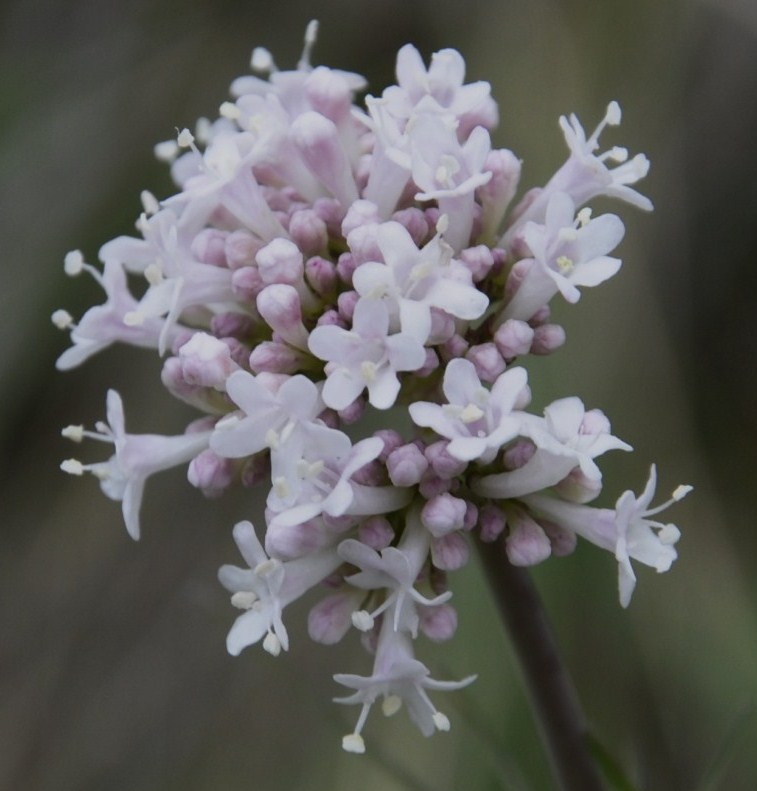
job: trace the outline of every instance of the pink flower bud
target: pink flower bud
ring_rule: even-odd
[[[210,449],[205,449],[190,462],[187,475],[190,484],[195,487],[210,495],[219,494],[231,484],[234,478],[235,465],[233,461],[219,456]]]
[[[345,330],[348,326],[348,323],[340,316],[337,310],[332,309],[327,311],[326,311],[320,316],[316,322],[317,326],[327,326],[332,325],[341,327]]]
[[[478,521],[479,508],[473,503],[468,501],[466,504],[466,511],[464,519],[463,530],[470,531],[475,527]]]
[[[404,440],[400,434],[397,431],[390,429],[374,431],[374,436],[380,438],[384,444],[383,450],[378,457],[380,461],[385,462],[390,453],[404,444]]]
[[[346,252],[339,255],[336,267],[337,273],[341,281],[347,286],[351,288],[353,274],[358,265],[358,263],[351,252]]]
[[[494,343],[488,342],[483,344],[470,347],[465,356],[475,366],[477,374],[482,381],[492,383],[496,380],[499,375],[503,373],[506,367],[505,362]]]
[[[425,455],[434,473],[443,479],[450,479],[462,474],[467,467],[467,462],[455,458],[448,453],[447,448],[449,442],[446,440],[440,440],[426,447],[425,451]]]
[[[513,153],[506,149],[497,149],[489,152],[484,165],[484,170],[492,173],[491,179],[485,184],[477,188],[476,195],[483,207],[486,229],[491,234],[496,232],[517,189],[521,171],[521,163]]]
[[[430,346],[444,343],[453,337],[455,330],[455,325],[453,317],[438,308],[431,307],[431,329],[427,342]]]
[[[450,604],[443,604],[431,607],[418,607],[420,629],[428,638],[435,642],[442,642],[451,639],[456,632],[458,620],[456,611]]]
[[[566,333],[562,326],[555,324],[545,324],[536,328],[533,342],[531,348],[531,353],[537,355],[547,355],[559,348],[565,343],[566,337]]]
[[[242,299],[254,303],[258,294],[264,286],[260,273],[257,267],[249,266],[244,266],[235,270],[232,276],[232,288],[235,294]]]
[[[403,225],[409,233],[415,244],[420,248],[429,235],[430,228],[423,211],[414,207],[398,211],[393,214],[391,219]]]
[[[439,538],[432,538],[431,545],[431,555],[434,566],[441,569],[451,571],[461,568],[469,561],[469,547],[464,535],[458,532],[454,532]]]
[[[354,260],[357,265],[370,261],[383,261],[383,257],[377,241],[377,233],[380,226],[376,223],[361,225],[352,230],[347,237],[347,242]]]
[[[266,532],[265,543],[266,550],[270,556],[284,560],[298,558],[316,551],[328,545],[331,541],[331,536],[320,521],[315,519],[304,523],[291,526],[269,526]]]
[[[511,508],[508,513],[509,534],[506,539],[506,552],[511,563],[516,566],[529,566],[538,564],[551,555],[551,545],[548,537],[540,525],[530,516],[519,508]]]
[[[519,439],[506,450],[503,455],[503,464],[506,470],[514,470],[523,466],[529,461],[536,451],[536,446],[530,439]]]
[[[509,319],[499,326],[494,335],[494,341],[500,353],[507,362],[517,357],[528,353],[531,347],[534,336],[534,329],[526,322],[515,319]]]
[[[254,455],[245,460],[241,473],[241,484],[247,488],[251,488],[262,482],[268,478],[270,474],[270,455],[266,452],[261,452]]]
[[[302,253],[292,241],[280,237],[274,239],[258,251],[255,258],[262,281],[266,284],[283,284],[296,285],[302,282],[304,274],[304,262]]]
[[[453,487],[453,479],[442,478],[437,475],[429,468],[423,476],[419,485],[419,492],[423,498],[429,500],[439,495],[449,492]]]
[[[421,512],[421,522],[433,536],[440,537],[463,528],[465,520],[467,505],[465,500],[455,497],[445,492],[433,498],[426,503]]]
[[[228,234],[225,241],[225,255],[229,268],[235,270],[240,268],[254,265],[257,252],[263,247],[264,243],[261,239],[243,230],[237,230]]]
[[[326,224],[328,232],[330,236],[337,237],[341,235],[341,224],[345,213],[345,209],[338,201],[333,198],[319,198],[314,203],[312,207],[316,213]]]
[[[370,462],[355,472],[352,477],[355,482],[363,485],[372,486],[378,486],[386,483],[386,468],[380,461],[376,460]]]
[[[228,233],[226,232],[211,228],[206,228],[199,231],[193,240],[190,246],[190,250],[193,256],[199,261],[203,263],[220,267],[227,267],[227,262],[225,251],[225,244]]]
[[[325,250],[328,243],[328,232],[325,222],[311,209],[303,209],[294,212],[290,217],[288,229],[292,239],[305,256],[315,255]]]
[[[586,411],[582,420],[580,431],[581,434],[588,435],[609,434],[611,431],[611,425],[609,420],[601,410],[597,409],[592,409]]]
[[[212,387],[219,390],[225,389],[225,382],[229,375],[240,367],[231,358],[230,350],[227,344],[209,334],[198,332],[186,343],[179,349],[179,358],[181,365],[182,376],[188,384],[203,387]]]
[[[355,307],[360,297],[356,291],[345,291],[340,294],[337,300],[337,303],[339,315],[342,319],[350,324],[352,323]]]
[[[469,346],[468,342],[461,336],[456,334],[454,335],[440,347],[442,359],[447,362],[453,359],[464,356],[468,350]]]
[[[401,446],[390,453],[387,458],[386,464],[390,479],[395,486],[407,487],[417,485],[428,467],[428,463],[424,455],[414,443]]]
[[[290,128],[290,137],[310,171],[323,183],[340,203],[346,207],[355,202],[359,196],[346,154],[342,147],[337,128],[331,120],[316,112],[309,111],[301,114],[295,119]]]
[[[217,314],[211,319],[210,328],[214,336],[218,338],[233,338],[242,339],[246,338],[252,333],[255,323],[250,316],[240,313],[229,312]]]
[[[337,412],[341,421],[347,425],[355,424],[362,416],[365,410],[366,402],[364,398],[359,397],[345,408]]]
[[[602,489],[602,483],[601,479],[593,479],[589,478],[581,471],[580,467],[576,467],[561,481],[554,487],[561,497],[576,503],[587,503],[595,499],[600,493]]]
[[[381,222],[381,218],[378,211],[378,207],[370,201],[363,199],[355,201],[349,208],[342,223],[342,235],[346,238],[355,230],[365,225],[374,225]]]
[[[491,543],[495,541],[503,531],[506,525],[506,521],[504,513],[496,506],[492,504],[486,504],[480,509],[479,516],[480,536],[482,541],[486,543]]]
[[[316,293],[322,297],[330,298],[336,290],[337,282],[337,275],[336,268],[333,262],[318,256],[315,256],[308,259],[305,263],[305,277],[309,285]]]
[[[305,93],[313,109],[338,124],[342,120],[349,114],[352,104],[352,90],[348,81],[337,71],[319,65],[312,71],[305,82]]]
[[[318,602],[310,611],[308,617],[308,633],[313,641],[327,645],[333,645],[340,641],[352,626],[351,615],[359,607],[361,592],[345,591],[330,595]]]
[[[301,349],[307,349],[308,333],[303,324],[300,299],[296,289],[292,285],[280,284],[273,284],[265,287],[258,295],[256,302],[257,307],[260,314],[273,331],[290,344]]]
[[[256,346],[250,354],[249,363],[250,369],[255,373],[264,372],[286,374],[295,374],[308,359],[304,354],[283,343],[271,342],[262,342]]]
[[[426,356],[423,366],[413,373],[413,376],[423,378],[428,376],[439,367],[440,363],[439,357],[433,349],[428,348],[425,350]]]
[[[360,541],[373,549],[378,551],[385,548],[390,545],[394,538],[394,532],[388,520],[382,516],[378,515],[370,517],[363,521],[358,529],[358,538]]]
[[[575,549],[577,545],[577,535],[571,531],[565,529],[547,520],[541,519],[540,522],[542,527],[549,539],[551,544],[553,554],[558,557],[566,556],[572,553]]]
[[[516,262],[511,269],[506,281],[504,293],[506,300],[510,300],[519,289],[528,272],[534,264],[533,259],[527,258]]]
[[[459,258],[465,265],[471,273],[473,281],[477,283],[482,281],[488,274],[493,266],[494,260],[490,248],[485,245],[479,245],[465,249],[460,253]]]

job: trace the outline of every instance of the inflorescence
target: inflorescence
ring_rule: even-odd
[[[458,626],[446,575],[467,563],[472,531],[485,543],[503,539],[510,562],[524,567],[573,551],[578,535],[612,553],[618,562],[620,603],[627,607],[636,581],[631,559],[665,572],[675,559],[678,529],[653,517],[691,488],[679,487],[666,505],[650,509],[656,483],[655,467],[641,496],[625,491],[612,509],[589,506],[603,487],[597,456],[630,446],[612,435],[606,415],[571,396],[555,401],[540,416],[527,411],[531,397],[524,358],[548,354],[562,346],[566,332],[550,320],[550,302],[558,293],[570,303],[617,272],[622,261],[610,255],[624,235],[624,224],[614,213],[593,216],[586,202],[605,195],[649,211],[652,203],[632,186],[648,172],[648,160],[616,146],[600,153],[599,134],[622,119],[616,101],[589,137],[575,115],[560,119],[569,157],[544,187],[529,190],[513,208],[522,162],[508,149],[492,149],[489,135],[499,116],[487,82],[464,83],[464,59],[452,48],[438,51],[427,69],[414,46],[404,45],[397,57],[397,84],[356,106],[366,81],[354,73],[309,64],[317,26],[311,22],[298,68],[281,72],[264,48],[252,52],[253,75],[236,79],[216,121],[205,120],[155,149],[168,162],[180,191],[163,201],[144,191],[137,228],[142,238],[118,237],[99,249],[100,269],[74,250],[65,257],[66,274],[89,273],[105,291],[105,302],[88,310],[77,324],[64,309],[53,313],[55,326],[70,331],[72,345],[57,360],[58,369],[68,370],[117,341],[156,350],[165,357],[161,380],[170,393],[202,413],[180,436],[129,434],[119,393],[107,394],[107,420],[90,431],[71,425],[62,432],[71,440],[96,439],[113,445],[112,457],[89,465],[72,458],[61,464],[66,473],[97,475],[106,496],[121,502],[126,529],[137,540],[143,485],[154,472],[188,463],[188,482],[210,496],[237,484],[267,490],[264,530],[243,520],[233,530],[245,567],[223,566],[218,576],[241,612],[227,636],[231,655],[258,641],[274,657],[289,647],[284,608],[314,587],[323,593],[308,617],[310,638],[333,645],[354,627],[374,659],[370,675],[334,675],[351,693],[337,701],[361,706],[356,728],[342,741],[345,751],[364,752],[362,730],[377,698],[387,716],[404,707],[425,736],[450,727],[428,692],[462,688],[475,678],[438,682],[415,656],[413,643],[420,631],[434,642],[450,639]],[[353,441],[368,413],[372,424],[388,427]],[[405,424],[418,427],[410,437],[396,430]],[[141,278],[140,299],[129,288]]]

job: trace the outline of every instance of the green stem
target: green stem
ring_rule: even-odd
[[[557,644],[539,595],[528,572],[523,568],[513,566],[506,555],[504,538],[493,544],[479,544],[480,554],[501,615],[511,638],[528,688],[532,710],[547,748],[559,787],[567,791],[602,791],[604,787],[589,748],[589,735],[575,689],[559,654]]]

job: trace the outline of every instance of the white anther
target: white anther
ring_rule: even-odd
[[[284,500],[288,498],[290,493],[290,487],[285,477],[279,475],[273,482],[273,486],[275,494],[279,499]]]
[[[82,442],[84,435],[84,429],[82,425],[71,425],[64,427],[61,431],[61,436],[78,443]]]
[[[60,465],[60,469],[68,474],[80,476],[84,474],[84,465],[79,461],[72,458],[63,461]]]
[[[264,639],[263,644],[263,649],[274,657],[278,656],[281,652],[281,643],[277,636],[273,632],[269,632]]]
[[[148,190],[143,190],[140,194],[140,198],[145,214],[149,216],[156,214],[160,209],[159,203],[156,197]]]
[[[439,235],[445,234],[449,226],[449,217],[446,213],[439,216],[436,225],[436,230]]]
[[[274,450],[278,449],[280,441],[278,433],[273,429],[269,429],[265,435],[265,442],[266,446]]]
[[[74,250],[66,253],[64,260],[64,271],[69,276],[77,276],[83,271],[84,265],[84,258],[82,252],[79,250]]]
[[[577,219],[579,227],[585,227],[589,222],[591,218],[592,212],[591,207],[583,207],[577,214]]]
[[[268,49],[261,47],[256,47],[253,51],[251,56],[250,65],[253,71],[264,73],[268,73],[275,68],[272,55]]]
[[[130,311],[125,314],[123,318],[123,322],[126,326],[133,327],[141,326],[144,322],[146,317],[145,318],[144,314],[138,311]]]
[[[445,732],[450,730],[450,722],[446,715],[438,711],[436,711],[432,717],[434,724],[439,731],[445,731]]]
[[[247,610],[251,609],[258,599],[255,593],[248,591],[237,591],[231,597],[231,604],[238,609]]]
[[[365,754],[365,744],[361,734],[353,733],[343,737],[342,742],[342,748],[347,752],[357,754]]]
[[[194,136],[189,129],[185,128],[178,133],[177,138],[177,145],[181,148],[190,148],[193,144],[195,140]]]
[[[145,278],[151,286],[156,286],[164,280],[163,273],[159,265],[155,263],[151,263],[145,268],[144,273]]]
[[[396,695],[387,695],[382,702],[382,711],[385,716],[388,717],[392,716],[398,712],[402,706],[402,699]]]
[[[570,257],[564,255],[560,255],[556,260],[556,264],[559,270],[562,274],[566,274],[570,272],[574,267],[574,263]]]
[[[241,117],[241,112],[238,106],[232,102],[227,101],[222,103],[219,109],[219,113],[221,116],[230,120],[237,120]]]
[[[64,330],[70,328],[73,323],[73,318],[69,312],[63,309],[59,309],[54,311],[51,317],[52,323],[59,329]]]
[[[622,115],[621,108],[617,101],[613,101],[608,104],[605,119],[606,123],[611,126],[616,126],[620,124]]]
[[[659,540],[665,545],[673,545],[680,539],[681,533],[678,527],[673,524],[665,524],[658,533]]]
[[[168,162],[168,163],[173,162],[179,152],[179,148],[175,140],[168,140],[157,143],[154,147],[153,151],[155,156],[159,161]]]
[[[477,405],[470,403],[460,412],[460,418],[463,423],[467,424],[475,422],[483,418],[485,413]]]
[[[201,117],[197,119],[195,126],[195,139],[206,145],[210,141],[212,134],[212,125],[209,119],[205,117]]]
[[[677,502],[681,500],[693,490],[693,486],[689,485],[680,485],[672,492],[672,497],[675,502]]]
[[[360,368],[362,378],[368,383],[374,382],[376,378],[377,366],[374,362],[368,361],[362,361]]]
[[[354,627],[360,631],[367,632],[373,628],[374,624],[374,618],[365,610],[360,610],[352,612],[351,620]]]

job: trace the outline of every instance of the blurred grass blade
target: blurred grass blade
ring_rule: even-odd
[[[701,779],[695,791],[714,791],[721,788],[721,780],[747,735],[756,722],[755,717],[756,709],[754,700],[749,699],[735,714]]]
[[[589,745],[589,749],[604,778],[615,791],[640,791],[628,778],[617,760],[597,738],[592,734],[588,734],[587,738]]]

